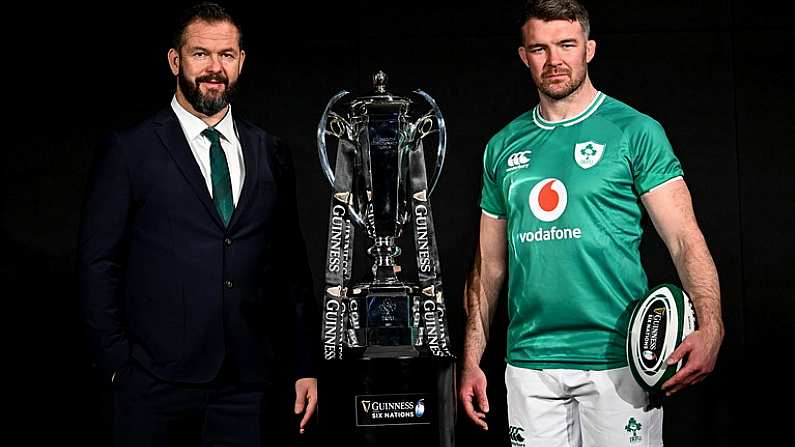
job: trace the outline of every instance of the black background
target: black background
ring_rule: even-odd
[[[668,446],[731,446],[786,436],[785,418],[790,376],[781,362],[793,353],[793,181],[795,130],[790,110],[794,97],[791,61],[795,38],[784,2],[753,2],[749,0],[587,2],[598,51],[589,68],[595,87],[658,119],[664,126],[683,165],[697,215],[720,274],[726,336],[716,370],[707,381],[672,398],[666,404],[665,440]],[[187,3],[126,2],[118,5],[18,5],[6,11],[3,97],[6,101],[2,171],[2,220],[0,226],[6,353],[4,360],[11,426],[34,446],[46,439],[99,446],[109,444],[109,391],[95,383],[79,319],[74,270],[79,211],[94,150],[106,132],[134,124],[169,104],[175,84],[165,61],[173,18]],[[432,200],[454,344],[459,353],[463,342],[462,283],[473,256],[478,221],[482,148],[491,135],[538,100],[530,78],[518,59],[516,18],[521,2],[362,2],[277,2],[228,3],[229,9],[242,23],[248,55],[234,111],[290,142],[297,170],[298,208],[318,291],[322,280],[330,189],[320,171],[314,139],[318,119],[328,99],[341,89],[365,94],[373,71],[387,71],[392,93],[405,93],[420,87],[437,99],[448,123],[448,160]],[[489,433],[478,432],[459,411],[458,445],[507,445],[503,382],[506,315],[503,301],[483,363],[488,378],[492,410]],[[642,249],[651,284],[678,280],[666,250],[648,223]],[[298,444],[322,445],[317,426]],[[406,240],[403,264],[412,264],[411,242]],[[370,261],[360,255],[356,268],[362,272]]]

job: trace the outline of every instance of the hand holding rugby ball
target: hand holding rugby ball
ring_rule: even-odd
[[[692,302],[686,293],[676,286],[669,284],[663,284],[653,289],[644,297],[638,301],[630,319],[626,343],[627,358],[631,372],[639,384],[649,392],[659,392],[663,383],[681,369],[684,363],[683,359],[673,365],[667,365],[666,360],[690,333],[697,329],[696,318]]]

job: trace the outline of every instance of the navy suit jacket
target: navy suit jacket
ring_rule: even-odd
[[[238,371],[241,382],[271,382],[276,369],[294,377],[314,377],[319,352],[310,273],[296,211],[294,177],[290,153],[282,142],[246,121],[235,118],[245,165],[245,176],[241,194],[228,227],[224,226],[175,114],[169,106],[149,120],[111,139],[98,156],[89,183],[80,226],[78,264],[81,306],[100,372],[107,380],[132,357],[156,376],[169,381],[204,383],[215,378],[225,360]],[[279,346],[290,346],[281,352]]]

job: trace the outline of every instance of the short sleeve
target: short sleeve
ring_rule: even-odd
[[[632,172],[634,185],[639,197],[658,185],[677,177],[681,177],[683,173],[680,163],[675,155],[672,147],[661,125],[651,118],[647,118],[634,129],[629,138],[629,149],[632,162]]]
[[[500,218],[504,219],[507,215],[505,204],[499,182],[497,178],[495,166],[496,164],[493,159],[494,148],[489,145],[486,148],[483,159],[483,181],[480,205],[483,211],[495,218]]]

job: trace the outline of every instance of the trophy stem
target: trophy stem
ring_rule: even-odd
[[[399,282],[395,272],[395,257],[399,256],[401,252],[400,248],[396,246],[394,237],[384,236],[375,237],[375,245],[368,250],[368,253],[375,258],[374,264],[372,268],[374,276],[374,284],[395,284]]]

